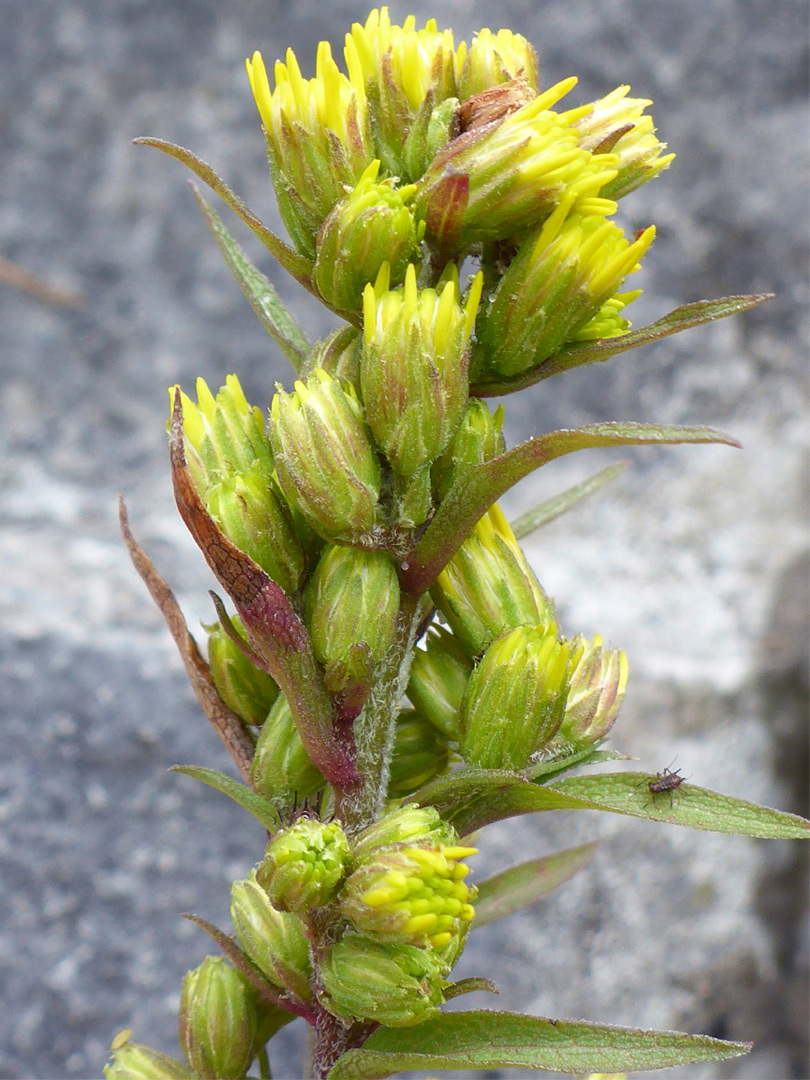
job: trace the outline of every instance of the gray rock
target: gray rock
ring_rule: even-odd
[[[257,212],[278,227],[242,59],[256,47],[272,58],[291,44],[306,67],[321,36],[334,41],[367,9],[353,0],[333,2],[95,0],[7,0],[0,52],[5,84],[0,116],[4,173],[0,211],[1,254],[87,299],[77,311],[55,309],[4,286],[0,291],[2,581],[0,779],[2,896],[0,967],[6,1021],[0,1034],[0,1077],[99,1076],[113,1034],[126,1025],[140,1039],[176,1055],[176,1011],[181,975],[210,949],[204,936],[178,915],[190,909],[224,925],[230,879],[247,871],[262,851],[262,831],[223,798],[165,770],[176,761],[224,767],[220,745],[199,714],[165,630],[128,562],[115,525],[115,492],[125,491],[135,531],[181,599],[192,626],[209,617],[207,570],[173,509],[165,453],[166,385],[238,371],[250,399],[266,402],[287,371],[225,269],[194,206],[180,165],[128,141],[147,133],[185,144],[214,165]],[[660,134],[679,155],[670,172],[625,201],[630,228],[656,221],[660,234],[644,268],[637,326],[684,302],[729,293],[774,291],[777,299],[748,314],[566,376],[505,401],[509,438],[606,419],[714,424],[734,432],[746,448],[643,448],[630,453],[635,466],[608,491],[538,533],[526,546],[568,632],[601,633],[631,656],[631,688],[612,743],[653,772],[674,761],[694,782],[795,812],[807,813],[806,552],[807,6],[799,0],[707,0],[677,4],[582,0],[534,4],[502,3],[497,18],[536,43],[545,85],[575,72],[582,78],[571,103],[585,102],[624,82],[651,99]],[[543,815],[491,829],[483,839],[478,874],[596,836],[602,843],[593,865],[543,904],[474,935],[460,973],[488,975],[503,988],[497,1007],[757,1040],[750,1058],[671,1072],[691,1078],[807,1077],[806,862],[798,844],[697,834],[609,816]],[[592,452],[553,463],[504,500],[513,515],[621,455]],[[244,241],[314,338],[332,324],[245,236]],[[411,6],[421,20],[433,13],[466,38],[494,15],[478,1]],[[278,1038],[274,1075],[295,1077],[302,1038],[295,1024]]]

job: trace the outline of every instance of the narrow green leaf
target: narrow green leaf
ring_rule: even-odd
[[[510,523],[516,538],[520,540],[540,527],[549,523],[570,510],[580,502],[594,494],[621,475],[632,463],[624,461],[607,466],[586,480],[547,500],[525,513]]]
[[[249,303],[265,328],[290,361],[297,375],[310,348],[308,340],[266,276],[253,265],[237,242],[226,229],[221,219],[209,202],[204,198],[196,185],[192,183],[192,190],[198,204],[228,266]]]
[[[500,991],[495,983],[488,979],[483,977],[470,977],[458,981],[449,985],[443,992],[445,1000],[447,1001],[465,994],[479,991],[492,993],[498,995]]]
[[[490,770],[471,767],[463,767],[429,782],[407,798],[406,802],[421,806],[434,806],[443,817],[447,817],[459,808],[481,796],[510,790],[516,784],[530,791],[535,788],[523,775],[506,770]]]
[[[403,582],[408,592],[419,593],[427,591],[484,514],[505,492],[536,469],[552,460],[581,449],[630,445],[705,443],[720,443],[740,448],[739,442],[731,436],[711,428],[666,426],[628,422],[598,424],[575,430],[561,430],[533,438],[486,462],[464,471],[451,487],[432,521],[415,547],[403,571]]]
[[[153,147],[182,162],[229,206],[248,226],[283,267],[306,289],[316,295],[311,279],[312,262],[295,251],[268,228],[261,221],[227,185],[210,166],[188,150],[166,141],[151,137],[141,137],[133,140],[133,145],[143,145]]]
[[[585,749],[571,753],[565,756],[549,758],[527,768],[523,774],[527,779],[541,783],[546,783],[553,778],[573,768],[614,760],[634,760],[626,755],[617,751],[598,750],[591,746]]]
[[[683,782],[675,791],[651,794],[648,785],[656,777],[643,773],[622,773],[569,777],[554,783],[552,790],[564,795],[590,801],[597,808],[701,830],[764,838],[810,838],[810,821],[796,815],[780,811]]]
[[[279,818],[272,804],[245,785],[218,771],[207,767],[191,765],[178,765],[172,767],[170,771],[181,773],[189,776],[213,788],[226,795],[251,814],[271,833],[279,829]]]
[[[574,1021],[545,1019],[506,1012],[480,1010],[443,1014],[414,1028],[378,1028],[360,1050],[353,1050],[341,1057],[328,1074],[329,1080],[371,1080],[407,1070],[520,1068],[578,1074],[636,1072],[730,1058],[748,1053],[753,1045],[676,1032],[647,1031]]]
[[[648,325],[618,336],[570,345],[529,371],[514,377],[483,382],[471,386],[470,393],[477,397],[499,396],[518,391],[562,372],[593,363],[607,360],[613,356],[693,327],[745,311],[773,298],[773,293],[724,297],[713,300],[705,300],[681,306],[660,319]]]
[[[536,902],[572,877],[590,862],[596,848],[593,842],[519,864],[476,884],[478,888],[478,895],[475,901],[475,918],[472,926],[476,929],[509,915]]]

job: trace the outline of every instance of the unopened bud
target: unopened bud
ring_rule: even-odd
[[[409,699],[444,737],[448,742],[456,742],[459,737],[459,709],[473,666],[472,662],[453,634],[444,627],[432,627],[426,638],[425,648],[415,649],[407,691]]]
[[[603,740],[613,726],[624,696],[628,673],[627,659],[624,651],[607,649],[603,646],[601,637],[597,634],[591,643],[579,635],[569,643],[574,663],[563,720],[557,737],[579,749]]]
[[[317,343],[307,357],[305,372],[310,373],[319,367],[333,378],[348,382],[357,387],[360,382],[360,359],[362,351],[362,333],[357,327],[344,325],[335,329],[325,338]]]
[[[324,777],[310,759],[304,747],[285,696],[279,694],[265,718],[260,731],[251,765],[251,780],[258,793],[269,799],[302,800],[324,787]]]
[[[510,527],[498,506],[494,504],[439,576],[430,595],[471,658],[477,657],[488,644],[506,631],[522,626],[544,625],[553,631],[555,624],[553,607],[526,561]]]
[[[130,1031],[123,1031],[118,1033],[112,1043],[112,1059],[103,1069],[105,1080],[193,1080],[193,1075],[186,1065],[169,1056],[147,1046],[129,1041]]]
[[[524,78],[536,94],[539,82],[539,68],[535,50],[525,38],[504,28],[493,34],[488,28],[478,31],[471,44],[461,43],[456,54],[459,94],[459,98],[463,100],[518,77]]]
[[[357,688],[361,695],[370,688],[375,667],[394,641],[400,598],[399,584],[394,562],[388,553],[380,550],[368,551],[337,545],[331,545],[326,548],[310,581],[306,595],[310,632],[316,658],[324,665],[326,684],[332,693],[352,696],[352,687]]]
[[[255,992],[240,973],[224,958],[209,956],[196,968],[186,974],[182,985],[179,1016],[179,1038],[182,1050],[195,1075],[206,1080],[242,1080],[253,1058],[257,1024]]]
[[[667,146],[656,138],[652,117],[643,111],[652,101],[626,97],[631,87],[624,85],[589,106],[573,111],[571,119],[580,136],[580,145],[594,153],[604,148],[617,155],[617,176],[607,183],[600,194],[608,199],[619,199],[642,184],[652,179],[669,166],[674,159],[675,154],[661,155]]]
[[[368,420],[376,442],[397,472],[410,478],[431,462],[445,449],[463,417],[468,397],[467,350],[482,287],[482,277],[477,275],[462,305],[455,268],[447,281],[436,289],[417,290],[415,267],[409,266],[402,291],[390,291],[384,274],[375,286],[367,285],[364,295],[364,346],[361,367],[361,386]]]
[[[358,932],[382,942],[404,942],[422,947],[445,948],[454,937],[459,936],[474,917],[473,901],[477,892],[463,882],[470,869],[460,860],[476,853],[476,849],[456,846],[410,844],[381,851],[350,875],[341,892],[341,910]]]
[[[461,710],[462,739],[460,750],[466,762],[481,768],[520,770],[525,767],[533,754],[547,746],[560,727],[564,713],[568,684],[569,649],[544,628],[522,626],[491,643],[471,676]]]
[[[344,197],[326,218],[318,236],[317,255],[313,271],[313,280],[325,302],[336,311],[355,313],[361,311],[363,291],[367,283],[375,281],[384,262],[389,264],[392,284],[397,285],[403,282],[407,266],[418,258],[419,244],[424,225],[417,226],[409,205],[416,187],[410,185],[394,188],[392,181],[376,182],[380,162],[375,160],[366,170],[354,190]]]
[[[250,877],[233,883],[231,893],[231,914],[238,944],[274,986],[291,991],[302,1001],[310,998],[311,964],[309,946],[302,924],[295,915],[280,911],[273,906],[266,892],[257,882],[254,872]]]
[[[505,445],[502,430],[504,411],[500,405],[493,414],[483,400],[474,398],[469,401],[462,421],[445,453],[433,464],[432,477],[438,500],[443,499],[455,481],[472,467],[489,461],[504,451]]]
[[[370,440],[360,405],[350,384],[342,384],[317,368],[305,383],[297,381],[292,395],[280,391],[273,397],[271,439],[280,483],[288,500],[299,509],[318,533],[327,539],[350,542],[372,531],[380,488],[380,466]]]
[[[415,709],[402,710],[397,718],[388,787],[388,798],[401,798],[414,792],[424,784],[447,770],[449,757],[448,747],[439,737],[436,728]]]
[[[257,881],[265,890],[274,906],[283,911],[305,912],[329,902],[347,873],[350,857],[350,850],[347,838],[337,822],[326,823],[304,815],[279,834],[269,843],[263,860],[256,872]]]
[[[208,659],[211,675],[218,693],[227,706],[247,723],[257,727],[263,724],[269,710],[279,695],[279,688],[271,676],[255,666],[219,624],[204,627],[208,633]],[[231,617],[232,627],[245,639],[242,623],[237,614]]]
[[[588,324],[619,289],[626,276],[639,267],[639,261],[654,240],[655,230],[651,225],[632,243],[626,239],[620,227],[604,216],[615,211],[615,203],[600,199],[591,213],[569,212],[568,201],[561,204],[538,231],[527,236],[478,319],[476,352],[473,363],[476,374],[483,368],[508,377],[535,368],[582,332],[587,338],[592,336]],[[621,319],[616,332],[621,332],[628,325]],[[633,298],[625,296],[621,306]]]
[[[447,968],[432,951],[405,944],[383,944],[356,934],[348,934],[326,951],[321,961],[320,970],[324,991],[320,1001],[328,1011],[341,1018],[374,1021],[389,1027],[404,1027],[420,1023],[436,1015],[444,1000],[443,993]]]

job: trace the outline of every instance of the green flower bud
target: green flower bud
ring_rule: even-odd
[[[358,932],[380,942],[403,942],[422,947],[445,948],[474,918],[473,901],[477,892],[463,882],[470,869],[460,860],[476,853],[478,849],[456,846],[426,846],[408,845],[381,851],[350,875],[341,892],[341,911]]]
[[[459,134],[458,111],[459,105],[458,98],[450,97],[434,107],[434,101],[432,93],[424,101],[413,123],[403,146],[402,154],[404,170],[402,175],[415,181],[422,176],[437,153],[453,138]]]
[[[567,701],[558,739],[579,748],[602,741],[613,726],[624,696],[628,673],[627,657],[622,650],[610,650],[603,647],[601,636],[596,635],[591,643],[578,634],[569,644],[573,664]]]
[[[448,742],[456,742],[459,737],[459,709],[473,667],[472,663],[452,633],[444,627],[432,627],[426,638],[425,647],[416,649],[411,669],[407,691],[409,699],[443,736]]]
[[[504,411],[500,405],[493,414],[483,400],[474,398],[469,401],[463,420],[446,451],[433,465],[432,478],[439,501],[443,500],[453,483],[471,467],[488,461],[502,453],[505,447],[502,429]]]
[[[273,480],[274,461],[261,410],[248,405],[236,375],[229,375],[215,398],[202,378],[197,380],[198,405],[181,392],[186,458],[200,495],[208,511],[228,538],[258,563],[285,592],[294,592],[300,587],[305,570],[304,554],[295,532],[289,508]],[[177,386],[170,389],[172,401]]]
[[[317,368],[323,369],[333,378],[349,382],[356,387],[360,385],[360,360],[362,352],[362,332],[355,327],[345,325],[335,329],[324,339],[317,343],[307,358],[305,370],[309,374]]]
[[[280,483],[287,498],[303,515],[323,538],[350,543],[372,531],[380,488],[380,466],[370,440],[359,402],[351,385],[338,382],[318,368],[305,383],[297,380],[294,393],[288,395],[281,390],[274,396],[271,411],[271,439]]]
[[[309,626],[315,655],[324,666],[327,686],[332,693],[341,693],[354,686],[369,689],[375,667],[388,650],[394,639],[399,608],[400,592],[395,565],[389,554],[381,550],[367,551],[336,545],[329,545],[322,556],[307,589],[306,597]]]
[[[276,87],[272,92],[261,55],[257,52],[246,62],[249,81],[264,126],[271,172],[282,218],[298,251],[310,259],[315,257],[315,240],[323,220],[349,189],[355,185],[374,156],[371,150],[369,119],[364,84],[342,75],[332,57],[329,44],[322,40],[318,47],[315,79],[303,79],[294,52],[288,48],[285,63],[277,62],[274,71]]]
[[[245,1074],[253,1058],[257,1026],[257,1015],[254,990],[231,964],[222,957],[209,956],[196,968],[186,974],[182,984],[179,1014],[179,1039],[184,1055],[196,1076],[213,1080],[240,1080]]]
[[[409,265],[403,291],[389,292],[387,276],[382,274],[375,287],[368,285],[364,293],[364,343],[361,371],[362,393],[370,426],[378,446],[384,451],[396,472],[411,477],[432,461],[444,450],[464,416],[468,394],[466,353],[482,287],[482,276],[476,275],[464,305],[461,301],[456,270],[441,288],[417,290],[415,268]]]
[[[473,364],[477,373],[483,367],[509,377],[536,367],[570,341],[575,340],[621,285],[627,275],[634,271],[655,237],[655,227],[649,227],[631,244],[619,227],[603,215],[615,211],[615,203],[601,199],[588,213],[569,212],[569,201],[562,202],[541,228],[527,237],[507,269],[477,322],[477,346]],[[617,330],[622,333],[628,324],[620,319]]]
[[[410,794],[435,777],[446,771],[449,759],[448,746],[439,738],[435,727],[415,710],[409,709],[401,712],[397,719],[388,786],[388,798],[400,798]]]
[[[433,951],[406,944],[383,944],[355,934],[348,934],[326,951],[321,961],[320,970],[324,991],[320,1001],[328,1011],[343,1019],[372,1020],[389,1027],[404,1027],[420,1023],[436,1015],[444,999],[446,965],[439,960]]]
[[[447,30],[438,33],[435,19],[428,20],[423,30],[416,30],[414,16],[408,16],[402,26],[391,25],[387,7],[372,10],[364,26],[356,22],[345,40],[344,56],[352,84],[365,86],[375,145],[375,156],[381,159],[385,171],[390,175],[403,176],[403,133],[410,131],[424,101],[429,96],[434,106],[456,95],[455,74],[455,56],[452,32]]]
[[[208,659],[211,675],[218,693],[228,707],[248,724],[259,726],[264,723],[268,711],[279,696],[279,688],[270,675],[255,666],[225,631],[220,623],[205,627],[208,634]],[[234,628],[246,639],[239,615],[232,615],[231,621]]]
[[[256,871],[257,881],[266,891],[273,905],[282,911],[293,911],[301,913],[327,904],[346,875],[350,859],[350,850],[347,837],[337,822],[326,823],[304,815],[279,834],[269,843],[263,860]]]
[[[551,632],[555,626],[553,607],[527,563],[510,527],[498,506],[494,504],[439,576],[431,594],[436,605],[448,621],[455,635],[472,658],[477,657],[489,643],[507,631],[520,626],[545,624]]]
[[[252,872],[248,879],[234,881],[231,892],[231,914],[238,944],[252,961],[273,984],[283,990],[288,990],[304,1001],[311,999],[310,978],[312,973],[309,946],[302,924],[296,916],[276,909]]]
[[[539,68],[535,50],[525,38],[504,28],[494,34],[488,29],[479,30],[469,47],[463,41],[456,52],[456,62],[459,96],[463,100],[518,77],[524,78],[536,94],[539,88]]]
[[[125,1030],[118,1033],[111,1044],[112,1060],[103,1069],[105,1080],[193,1080],[193,1074],[184,1064],[163,1053],[141,1044],[130,1042],[131,1031]]]
[[[313,280],[325,302],[336,311],[355,313],[361,311],[364,286],[375,281],[384,262],[389,263],[392,282],[399,285],[404,279],[407,266],[417,259],[423,224],[417,228],[409,203],[415,190],[413,185],[394,188],[393,181],[376,182],[380,163],[377,159],[368,167],[355,188],[338,203],[325,220],[318,237],[317,256],[313,271]]]
[[[406,805],[389,811],[357,835],[352,846],[354,865],[359,866],[374,858],[380,850],[396,845],[417,843],[455,846],[458,842],[458,837],[451,825],[443,821],[435,808]]]
[[[227,375],[225,384],[214,397],[204,380],[199,377],[196,382],[197,404],[180,390],[183,412],[183,428],[187,461],[202,498],[213,484],[236,473],[257,469],[269,477],[274,467],[270,444],[261,410],[248,404],[236,375]],[[174,386],[169,388],[170,401],[173,405],[175,394],[181,388]]]
[[[425,217],[427,239],[444,251],[459,251],[475,243],[507,239],[544,220],[564,196],[575,200],[596,196],[602,187],[616,176],[616,155],[593,154],[580,146],[578,132],[567,119],[550,109],[577,81],[569,78],[511,112],[516,84],[510,83],[487,95],[486,116],[495,115],[493,122],[482,122],[486,117],[462,120],[463,134],[449,143],[435,158],[419,183],[415,204],[416,218]],[[499,113],[497,102],[488,99],[501,93],[507,103]],[[469,99],[461,108],[475,103],[477,99]]]
[[[652,179],[669,166],[676,154],[661,155],[667,146],[656,138],[652,117],[643,113],[645,108],[652,104],[651,100],[627,98],[630,87],[625,85],[617,88],[609,94],[588,106],[570,113],[570,118],[580,137],[580,145],[594,153],[606,148],[618,156],[617,176],[605,186],[600,195],[610,199],[619,199],[645,182]]]
[[[469,764],[484,768],[520,770],[526,766],[533,754],[547,746],[560,727],[564,711],[568,686],[569,649],[544,628],[523,626],[509,632],[491,644],[471,676],[461,710],[462,741],[461,754]]]
[[[269,799],[303,800],[325,786],[323,777],[306,752],[284,695],[279,694],[262,725],[251,766],[251,780],[258,793]]]

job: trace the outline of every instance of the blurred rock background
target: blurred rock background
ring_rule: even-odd
[[[348,24],[368,13],[358,0],[60,0],[5,0],[0,52],[0,255],[86,300],[65,310],[0,284],[0,567],[0,697],[0,987],[0,1078],[99,1076],[113,1034],[128,1025],[139,1039],[176,1054],[175,1012],[182,973],[210,950],[207,938],[178,915],[189,909],[225,925],[230,880],[246,873],[262,849],[261,828],[220,796],[166,770],[177,761],[224,767],[219,743],[199,713],[163,625],[129,563],[116,528],[116,493],[126,492],[134,531],[178,594],[193,626],[210,617],[207,571],[174,512],[165,457],[166,385],[203,376],[213,386],[236,369],[251,400],[267,403],[286,367],[233,283],[195,207],[181,165],[129,141],[149,133],[189,146],[212,164],[263,218],[276,222],[259,127],[242,62],[257,47],[269,61],[291,44],[309,74],[318,38],[339,47]],[[499,5],[451,0],[433,5],[391,3],[393,17],[435,15],[462,40],[484,24],[523,32],[538,48],[544,85],[576,73],[575,105],[629,81],[636,95],[653,98],[659,134],[679,155],[671,170],[622,204],[627,226],[659,225],[632,315],[637,326],[684,302],[736,292],[774,291],[777,299],[750,313],[545,383],[506,403],[509,443],[535,432],[609,419],[712,424],[732,431],[746,447],[636,449],[633,466],[612,488],[532,537],[527,549],[569,632],[600,633],[631,656],[631,687],[613,742],[652,772],[672,763],[697,783],[798,813],[807,813],[807,6],[804,0],[506,0]],[[670,1072],[688,1078],[807,1077],[806,859],[800,845],[687,832],[617,817],[569,814],[526,818],[489,831],[476,867],[481,876],[519,859],[599,837],[594,864],[542,905],[480,932],[465,954],[462,974],[487,974],[503,988],[495,1007],[756,1040],[750,1058]],[[590,452],[554,463],[512,493],[505,506],[512,515],[622,455]],[[314,337],[332,325],[306,294],[266,261],[250,235],[233,227]],[[279,1037],[274,1076],[297,1077],[301,1035],[295,1024]]]

